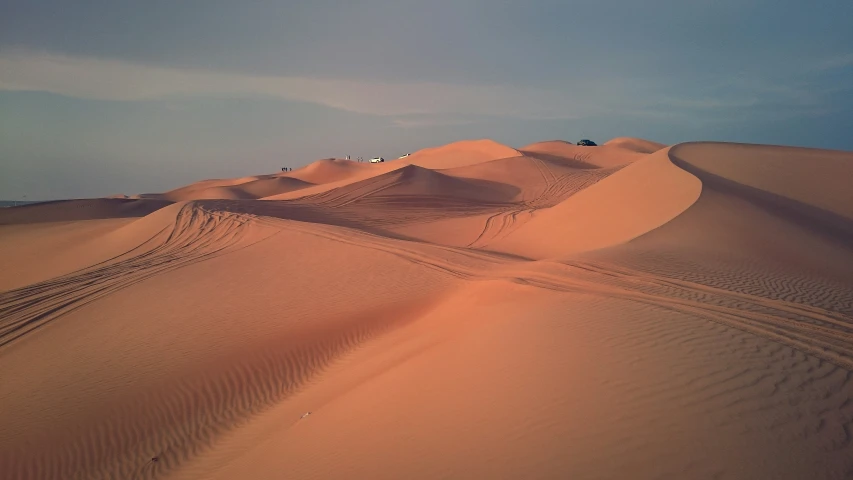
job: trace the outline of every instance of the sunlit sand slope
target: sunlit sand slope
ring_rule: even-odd
[[[490,141],[459,142],[377,165],[326,159],[290,173],[201,182],[163,194],[172,200],[91,200],[0,211],[0,479],[386,479],[557,478],[844,479],[853,477],[853,205],[846,179],[853,178],[853,153],[707,142],[665,146],[640,139],[617,138],[597,148],[547,141],[516,150]]]

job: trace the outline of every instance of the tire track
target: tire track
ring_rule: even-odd
[[[249,245],[247,227],[271,225],[270,231],[291,230],[388,253],[455,278],[472,281],[501,279],[545,289],[594,295],[604,299],[617,298],[707,321],[739,343],[754,337],[770,340],[758,354],[781,361],[800,372],[812,362],[836,365],[809,382],[846,373],[845,386],[853,369],[853,316],[843,300],[821,292],[802,292],[790,285],[820,285],[820,281],[781,274],[762,279],[754,289],[725,288],[726,280],[714,276],[679,278],[622,263],[577,260],[563,263],[526,261],[514,257],[466,249],[392,239],[358,230],[216,210],[212,202],[187,204],[178,214],[171,232],[162,244],[147,252],[12,291],[0,295],[0,348],[84,305],[153,276]],[[24,449],[6,464],[21,477],[76,478],[157,478],[209,447],[221,433],[302,388],[331,362],[394,326],[384,320],[380,322],[355,321],[336,335],[320,334],[285,352],[272,348],[224,367],[221,377],[189,379],[177,387],[157,390],[133,405],[149,405],[141,416],[137,410],[111,415],[116,423],[99,423],[91,430],[78,432],[80,440],[63,451],[60,458],[43,458]],[[690,386],[684,404],[699,409],[711,399],[724,400],[740,413],[769,408],[784,400],[776,393],[795,380],[746,369],[713,371],[703,377],[683,379]],[[816,415],[821,424],[806,426],[808,436],[830,424],[845,434],[826,446],[827,451],[849,448],[853,439],[853,402],[846,401]],[[504,211],[491,216],[484,231],[510,232],[520,223],[519,216],[542,206]],[[701,350],[705,340],[690,330],[644,336]],[[571,176],[553,182],[552,196],[543,198],[543,205],[587,181]],[[769,398],[740,397],[736,394],[746,389],[771,391]],[[630,346],[638,332],[621,332],[613,340]],[[139,466],[156,454],[163,460],[140,472]],[[788,357],[788,347],[798,354]],[[149,425],[168,425],[159,430]],[[799,380],[797,388],[809,386]],[[814,305],[814,298],[826,300]]]
[[[5,346],[47,325],[66,314],[105,296],[159,274],[219,255],[238,247],[245,234],[245,226],[253,219],[245,215],[204,210],[196,205],[188,204],[178,212],[172,231],[162,244],[146,252],[108,264],[83,270],[0,294],[0,348]]]
[[[381,250],[420,265],[463,279],[474,281],[500,279],[551,290],[592,294],[607,297],[616,297],[696,316],[759,336],[853,371],[853,316],[842,311],[730,291],[686,281],[676,281],[647,272],[628,269],[622,265],[577,261],[565,263],[541,262],[520,262],[508,256],[490,255],[473,250],[391,240],[354,231],[348,233],[296,227],[306,233],[367,248]]]
[[[485,248],[491,243],[506,237],[529,220],[537,210],[552,207],[564,201],[579,192],[606,178],[622,168],[621,166],[607,169],[583,170],[562,175],[558,177],[548,168],[545,162],[531,157],[541,174],[546,184],[545,189],[535,198],[529,201],[519,203],[514,207],[505,209],[494,214],[487,219],[482,230],[475,240],[468,244],[468,248]],[[519,221],[520,215],[524,215],[525,221]]]

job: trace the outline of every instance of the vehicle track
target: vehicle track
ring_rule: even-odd
[[[605,300],[615,298],[683,314],[682,318],[699,319],[786,346],[804,355],[793,360],[800,369],[812,357],[853,372],[853,316],[844,300],[813,305],[797,296],[724,288],[716,277],[677,278],[621,262],[576,260],[560,263],[529,260],[482,251],[393,239],[355,229],[212,210],[209,204],[191,203],[177,214],[171,233],[160,246],[143,253],[0,295],[0,340],[6,345],[93,301],[151,277],[250,245],[258,236],[246,239],[248,227],[270,227],[269,232],[292,230],[338,242],[380,251],[463,281],[503,280],[538,288],[591,295]],[[157,468],[144,471],[139,478],[153,478],[178,466],[211,444],[223,430],[300,389],[335,359],[392,328],[391,323],[354,319],[341,335],[320,343],[307,342],[295,351],[268,350],[229,365],[223,379],[192,379],[172,396],[140,399],[140,404],[158,406],[150,415],[169,419],[175,426],[167,432],[150,432],[130,415],[110,417],[123,419],[121,425],[101,425],[105,429],[86,432],[81,442],[49,462],[22,461],[15,471],[38,472],[52,478],[73,478],[74,472],[85,471],[93,464],[108,478],[128,478],[144,461],[146,451],[161,455]],[[769,376],[756,376],[747,371],[724,372],[692,381],[690,402],[702,402],[709,394],[723,395],[750,382],[768,382]],[[808,284],[793,275],[779,275],[761,284],[774,291],[786,285]],[[846,448],[852,442],[853,423],[847,421],[839,426],[847,436],[838,440],[831,448]],[[742,409],[753,408],[762,399],[733,399]],[[201,401],[215,418],[193,416]],[[688,330],[678,342],[702,342]],[[630,336],[621,335],[613,341],[628,342]],[[135,438],[146,438],[144,445],[134,444]],[[205,392],[203,399],[192,396],[196,391]],[[109,463],[103,458],[115,458],[117,463]]]
[[[307,233],[367,248],[377,249],[458,278],[472,281],[501,279],[546,289],[621,298],[693,315],[765,338],[853,371],[853,316],[848,312],[843,299],[828,307],[812,306],[783,299],[722,289],[713,285],[669,278],[647,271],[631,269],[624,265],[577,261],[563,263],[519,261],[515,258],[468,249],[400,241],[353,231],[349,234],[296,227]],[[785,282],[796,282],[798,279],[786,279]]]
[[[502,210],[488,217],[482,230],[475,240],[468,244],[468,248],[484,248],[494,242],[504,238],[532,218],[534,212],[540,209],[552,207],[581,191],[608,177],[623,167],[622,166],[605,169],[599,169],[581,170],[557,176],[550,170],[545,162],[534,158],[534,162],[542,175],[546,185],[542,192],[533,199]]]
[[[245,232],[245,226],[253,219],[247,215],[201,209],[197,204],[189,203],[178,212],[171,232],[162,244],[148,251],[109,263],[96,266],[0,294],[0,348],[5,346],[50,323],[64,315],[100,298],[159,274],[210,258],[238,248]]]

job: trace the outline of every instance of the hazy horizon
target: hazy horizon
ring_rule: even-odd
[[[54,0],[9,0],[0,9],[0,199],[51,199],[159,192],[198,180],[275,172],[284,166],[297,168],[319,158],[381,155],[387,158],[462,139],[487,138],[515,147],[542,140],[591,138],[599,143],[618,136],[633,136],[668,144],[708,140],[853,150],[853,34],[846,23],[853,15],[853,3],[832,0],[818,8],[791,1],[646,2],[538,1],[493,3],[480,0],[421,2],[374,0],[342,5],[327,1],[295,6],[287,2],[262,1],[243,6],[222,0],[173,2],[87,1],[72,5]]]

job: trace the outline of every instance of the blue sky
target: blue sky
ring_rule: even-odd
[[[46,199],[157,192],[202,179],[266,173],[332,156],[397,156],[417,149],[469,138],[490,138],[517,147],[539,140],[590,138],[599,142],[618,136],[636,136],[671,144],[691,140],[716,140],[853,150],[853,1],[827,0],[810,5],[794,0],[595,1],[591,0],[464,0],[258,1],[1,0],[0,5],[0,199]]]

